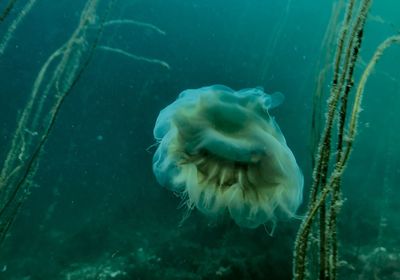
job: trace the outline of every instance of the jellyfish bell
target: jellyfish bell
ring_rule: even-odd
[[[273,118],[269,113],[269,109],[276,107],[283,101],[283,95],[279,93],[269,95],[260,88],[252,88],[235,91],[220,84],[207,87],[183,91],[176,100],[161,111],[157,119],[154,130],[154,136],[159,144],[153,159],[153,170],[157,180],[160,184],[181,195],[190,208],[195,207],[205,214],[215,216],[228,212],[232,218],[239,226],[253,228],[270,221],[274,222],[280,217],[293,217],[302,200],[303,177],[293,154],[287,145],[284,136]]]

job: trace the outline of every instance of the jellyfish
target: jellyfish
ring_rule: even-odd
[[[196,89],[189,89],[182,92],[176,100],[161,111],[156,121],[154,135],[158,145],[153,158],[153,171],[159,184],[178,194],[190,209],[195,208],[209,216],[219,216],[227,212],[240,227],[254,228],[271,221],[275,223],[280,218],[294,217],[297,209],[302,201],[303,176],[292,152],[287,145],[284,137],[274,118],[270,116],[269,109],[276,107],[283,101],[282,93],[267,94],[260,88],[250,88],[237,91],[222,85],[213,85]]]

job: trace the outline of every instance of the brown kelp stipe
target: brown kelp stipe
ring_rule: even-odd
[[[316,69],[320,69],[316,79],[315,89],[313,95],[313,97],[311,127],[311,147],[310,152],[313,169],[315,165],[315,154],[318,149],[318,145],[322,131],[324,102],[323,101],[329,92],[325,88],[326,80],[333,67],[333,63],[332,62],[334,54],[334,48],[336,45],[336,29],[345,5],[344,0],[340,0],[336,2],[332,2],[331,16],[328,23],[323,40],[320,47],[321,53],[316,65]]]
[[[88,0],[82,12],[78,26],[68,41],[51,55],[42,67],[34,83],[27,105],[20,115],[15,133],[0,174],[0,243],[3,241],[21,206],[29,193],[29,189],[32,184],[32,179],[37,170],[42,150],[54,126],[62,105],[92,58],[92,54],[99,40],[102,30],[102,25],[97,25],[97,33],[92,43],[88,44],[87,35],[89,27],[93,27],[99,0]],[[114,1],[110,1],[102,22],[104,22]]]
[[[357,85],[356,91],[353,97],[349,96],[354,84],[353,78],[356,62],[358,58],[363,38],[365,22],[372,0],[362,0],[357,11],[355,10],[356,0],[349,0],[340,36],[338,42],[334,64],[332,85],[327,107],[325,127],[319,142],[315,157],[315,164],[313,172],[313,182],[307,212],[298,232],[294,250],[293,279],[297,280],[310,279],[316,279],[333,280],[337,279],[338,250],[337,241],[337,216],[342,203],[340,189],[341,179],[351,152],[357,131],[358,116],[360,111],[362,97],[367,80],[376,63],[387,48],[393,44],[400,42],[400,35],[390,37],[379,46],[363,73]],[[318,275],[311,275],[310,269],[311,265],[309,261],[312,257],[309,251],[311,242],[317,240],[318,254],[318,259],[312,262],[317,264]],[[336,158],[332,159],[334,144],[336,138]],[[337,133],[333,136],[333,128],[337,120]],[[348,108],[348,103],[353,104],[353,108]],[[351,103],[348,99],[353,98]]]
[[[17,1],[18,0],[9,0],[4,9],[1,11],[0,16],[0,23],[1,23],[5,20],[12,10]]]
[[[101,36],[105,27],[128,23],[144,28],[155,30],[162,35],[166,33],[152,24],[130,20],[120,19],[111,21],[107,21],[110,11],[116,0],[105,1],[104,10],[98,18],[98,12],[101,0],[88,0],[83,8],[78,25],[70,37],[61,47],[51,54],[40,70],[35,81],[26,106],[23,110],[17,122],[17,127],[0,173],[0,246],[4,239],[19,210],[29,193],[33,178],[36,173],[40,160],[41,153],[54,126],[62,106],[92,59],[95,49],[123,55],[131,59],[159,65],[168,70],[170,66],[164,61],[132,54],[120,49],[99,45]],[[16,24],[12,24],[0,45],[0,55],[1,55],[9,39],[14,32],[15,28],[10,28],[19,24],[19,15],[27,12],[25,5],[15,20]],[[36,0],[29,0],[32,6]]]
[[[11,23],[7,30],[3,36],[0,41],[0,57],[4,53],[17,28],[33,8],[37,1],[38,0],[28,0],[21,10],[17,12],[17,16],[15,18]],[[0,16],[0,24],[9,16],[11,11],[14,7],[16,0],[10,0]]]

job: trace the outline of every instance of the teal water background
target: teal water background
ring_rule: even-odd
[[[180,223],[186,211],[179,207],[180,199],[157,184],[151,169],[154,142],[152,130],[159,111],[174,100],[182,90],[221,83],[236,89],[261,86],[268,92],[281,91],[285,96],[285,103],[272,111],[305,176],[304,198],[308,198],[311,175],[311,122],[312,100],[320,65],[328,51],[321,48],[332,7],[331,1],[267,0],[232,1],[158,0],[135,1],[119,0],[112,11],[109,19],[130,19],[154,24],[166,32],[165,36],[144,28],[129,26],[109,26],[104,31],[99,44],[122,49],[137,55],[162,59],[170,65],[170,69],[130,59],[118,54],[97,50],[93,59],[64,105],[44,151],[31,193],[16,221],[0,252],[0,279],[267,279],[290,279],[293,243],[299,220],[280,222],[272,238],[263,227],[254,230],[240,229],[228,219],[213,221],[194,211],[184,223]],[[364,276],[375,263],[368,258],[378,248],[382,248],[398,257],[387,277],[400,274],[400,201],[400,121],[398,116],[400,104],[400,46],[394,46],[385,53],[367,84],[357,139],[343,185],[344,203],[339,224],[343,263],[342,274],[353,275],[351,279],[373,279]],[[25,106],[35,78],[46,59],[69,38],[76,26],[85,0],[38,0],[36,5],[17,29],[6,51],[0,58],[0,160],[4,159],[14,132],[18,115]],[[400,2],[394,0],[374,1],[367,23],[361,56],[356,68],[357,79],[378,45],[387,37],[400,32]],[[14,11],[6,22],[0,23],[0,37],[15,15]],[[16,10],[22,6],[22,1],[17,3]],[[325,87],[329,91],[329,77]]]

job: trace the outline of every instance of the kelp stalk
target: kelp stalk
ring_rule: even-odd
[[[0,56],[2,55],[7,47],[9,42],[11,39],[15,31],[19,25],[23,20],[28,13],[29,13],[36,3],[37,0],[29,0],[18,14],[9,27],[1,40],[0,45]],[[12,8],[15,2],[15,1],[9,3],[10,7],[9,6],[10,11],[5,10],[0,21],[0,22],[4,20],[8,15]]]
[[[32,178],[35,174],[39,163],[39,159],[44,146],[55,124],[58,115],[65,99],[71,91],[91,59],[94,50],[100,37],[102,30],[101,25],[92,43],[88,45],[87,36],[88,27],[94,24],[99,0],[89,0],[82,11],[78,27],[67,42],[50,56],[41,69],[34,83],[28,102],[19,119],[13,140],[0,174],[0,242],[4,239],[21,206],[27,197]],[[107,11],[107,15],[114,1],[110,1]],[[59,59],[57,64],[52,65]]]
[[[319,214],[319,279],[336,279],[336,274],[335,269],[336,265],[335,261],[332,261],[332,247],[335,251],[337,246],[331,244],[336,244],[336,233],[328,232],[328,224],[325,220],[330,219],[331,215],[327,216],[326,210],[327,196],[332,190],[339,188],[341,177],[348,159],[338,158],[335,166],[329,175],[328,173],[330,164],[331,154],[332,132],[335,119],[339,116],[341,111],[345,116],[347,112],[347,102],[339,112],[338,105],[341,96],[348,94],[352,88],[354,69],[361,45],[366,16],[372,1],[366,0],[362,1],[359,11],[354,12],[355,0],[350,0],[346,12],[344,21],[338,43],[334,65],[333,81],[328,104],[325,128],[322,136],[319,142],[318,151],[315,160],[316,164],[313,173],[313,185],[311,191],[311,195],[307,212],[306,217],[300,227],[295,245],[294,260],[294,279],[304,280],[306,275],[308,243],[311,235],[313,222],[316,214]],[[339,198],[339,194],[331,197],[331,208],[336,212],[340,203]],[[351,150],[351,146],[347,146],[349,151]],[[342,139],[343,135],[338,137]]]

